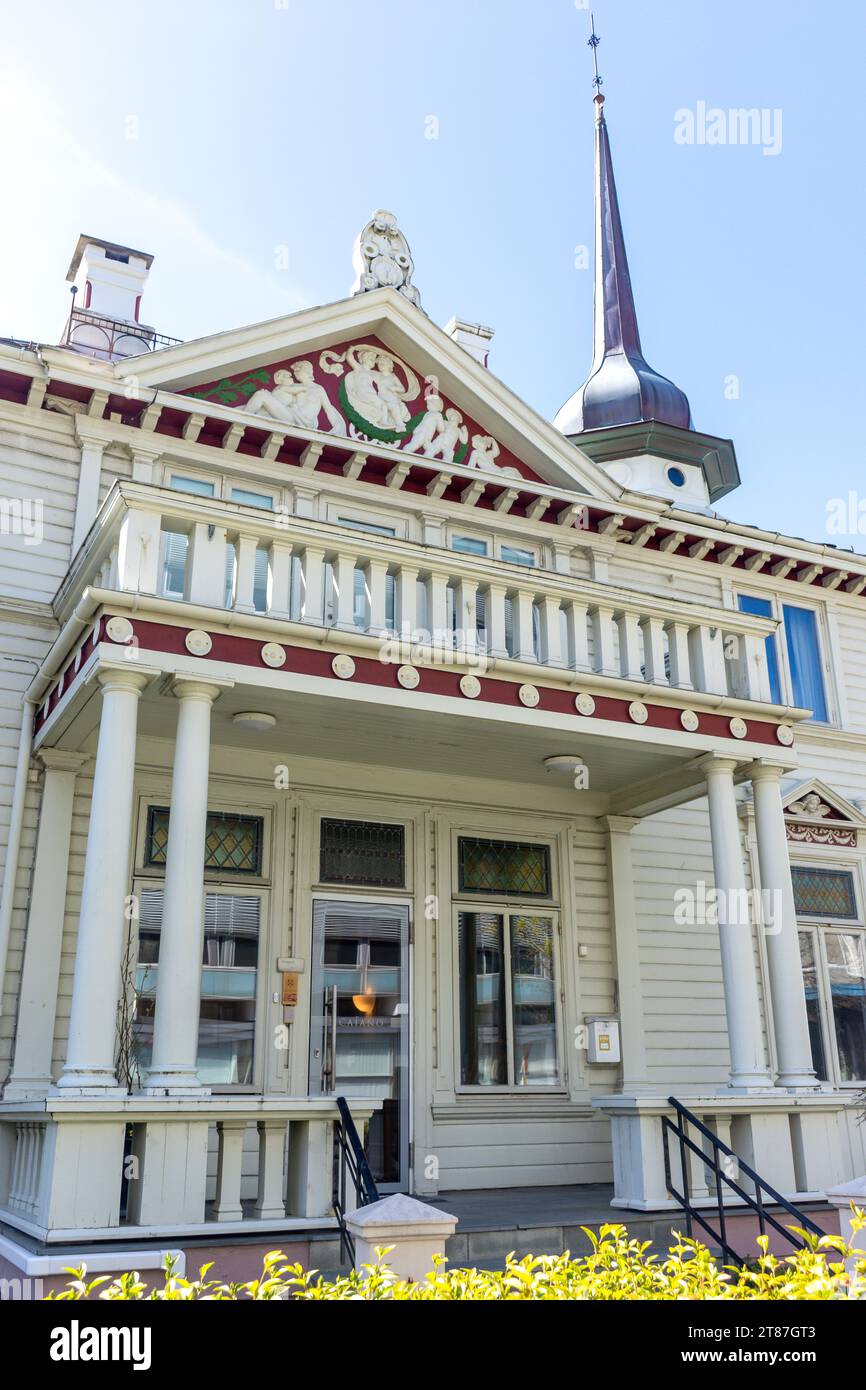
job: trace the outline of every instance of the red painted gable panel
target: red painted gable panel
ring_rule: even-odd
[[[542,483],[541,479],[440,391],[436,377],[423,377],[371,334],[359,340],[353,340],[216,380],[182,394],[232,407],[242,407],[261,415],[268,428],[283,424],[330,431],[364,442],[369,440],[398,448],[421,463],[426,457],[440,464],[462,463],[505,481],[509,476]]]

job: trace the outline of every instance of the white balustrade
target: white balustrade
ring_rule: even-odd
[[[525,567],[441,548],[441,534],[435,546],[335,527],[300,515],[274,517],[264,512],[258,526],[248,513],[233,522],[228,504],[207,502],[219,510],[217,522],[200,520],[164,494],[148,508],[136,500],[120,515],[115,542],[102,550],[90,581],[131,591],[176,596],[180,585],[162,589],[166,532],[187,534],[183,597],[198,605],[377,635],[386,630],[466,651],[482,647],[491,659],[587,673],[612,680],[767,702],[771,697],[765,642],[773,623],[735,610],[657,598],[575,578],[564,571],[560,553],[555,569]]]

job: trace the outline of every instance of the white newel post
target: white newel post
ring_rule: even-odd
[[[819,1086],[813,1067],[800,954],[796,913],[780,784],[784,769],[781,765],[759,761],[751,769],[754,799],[757,846],[765,911],[766,948],[772,1001],[778,1068],[777,1085],[791,1089],[813,1089]]]
[[[151,1093],[201,1091],[197,1063],[204,914],[204,867],[207,813],[211,707],[224,683],[179,676],[173,688],[179,700],[157,980],[152,1061],[146,1087]]]
[[[132,823],[137,717],[140,693],[157,671],[140,667],[100,669],[97,678],[102,688],[102,705],[82,893],[66,1062],[58,1087],[82,1090],[117,1087],[115,1068],[117,1004],[121,986],[121,968],[127,925],[125,909],[129,885],[129,857]]]
[[[764,1051],[755,959],[733,777],[737,764],[735,760],[711,756],[702,763],[706,775],[715,883],[719,898],[718,908],[720,949],[731,1062],[730,1087],[736,1090],[765,1089],[772,1085]]]

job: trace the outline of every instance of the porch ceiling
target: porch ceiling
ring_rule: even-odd
[[[617,736],[597,725],[575,732],[561,716],[532,717],[532,723],[491,718],[488,710],[463,703],[458,714],[396,704],[323,697],[318,693],[237,686],[222,692],[212,712],[212,745],[274,755],[274,763],[284,763],[292,756],[492,780],[563,787],[569,782],[567,774],[546,772],[543,759],[555,754],[575,754],[589,767],[589,792],[605,794],[620,793],[646,779],[681,774],[698,752],[693,746],[676,749],[651,737]],[[174,740],[177,714],[177,702],[155,682],[141,697],[138,728],[140,737]],[[94,746],[100,705],[91,688],[60,736],[50,741],[69,749]],[[257,733],[232,722],[235,714],[253,711],[270,715],[277,721],[273,727]]]

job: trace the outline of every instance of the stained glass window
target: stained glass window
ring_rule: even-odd
[[[382,887],[403,887],[405,882],[405,829],[400,825],[324,818],[321,823],[320,852],[320,881]]]
[[[797,914],[804,916],[853,920],[859,919],[852,872],[848,871],[796,866],[791,869]]]
[[[211,811],[207,817],[204,869],[245,874],[261,874],[263,818]],[[162,866],[166,864],[170,808],[151,806],[149,810],[145,854],[145,863],[149,866]]]
[[[525,897],[550,895],[551,888],[549,848],[540,845],[460,836],[458,857],[459,869],[459,887],[461,892],[496,894]]]

